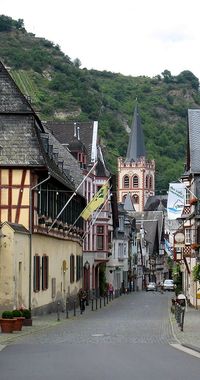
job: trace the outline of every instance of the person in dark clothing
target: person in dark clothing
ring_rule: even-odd
[[[86,292],[81,288],[78,293],[79,300],[80,310],[82,313],[85,309],[86,295]]]

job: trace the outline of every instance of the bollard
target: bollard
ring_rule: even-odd
[[[101,307],[101,296],[100,298],[100,309]]]
[[[104,306],[106,306],[106,302],[105,295],[104,296]]]
[[[182,311],[181,315],[182,313],[181,320],[181,324],[180,325],[181,331],[183,331],[184,321],[185,309],[183,306]]]
[[[92,312],[94,310],[93,305],[93,297],[92,299],[91,308]]]
[[[58,300],[57,305],[57,321],[60,321],[60,310],[59,309],[60,303]]]
[[[74,316],[76,316],[76,301],[74,299],[73,306],[74,312]]]
[[[108,293],[107,295],[107,305],[109,301],[108,298]]]
[[[66,299],[66,319],[70,318],[69,317],[69,303]]]
[[[98,298],[96,298],[96,311],[98,308]]]

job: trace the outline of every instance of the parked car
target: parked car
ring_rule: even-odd
[[[166,279],[163,284],[163,290],[165,291],[169,290],[167,291],[174,291],[174,281],[171,279]]]
[[[146,291],[156,291],[157,289],[156,283],[154,282],[150,282],[146,287]]]

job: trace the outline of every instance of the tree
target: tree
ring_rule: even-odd
[[[188,81],[194,89],[198,90],[199,88],[199,80],[193,73],[188,70],[186,70],[182,72],[176,77],[178,83],[183,83],[188,84]]]
[[[10,31],[12,28],[12,18],[4,15],[1,15],[0,18],[0,32]]]
[[[173,78],[170,71],[169,70],[165,70],[161,73],[164,79],[164,82],[169,83],[173,81]]]
[[[76,68],[80,68],[80,67],[82,64],[79,58],[76,58],[73,62],[73,63]]]
[[[14,20],[10,17],[3,15],[1,15],[0,18],[0,32],[6,32],[10,31],[15,28],[18,29],[23,29],[24,27],[24,23],[23,19]]]

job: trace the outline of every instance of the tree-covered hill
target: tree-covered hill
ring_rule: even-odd
[[[200,108],[199,80],[189,71],[184,71],[175,77],[167,70],[153,78],[143,76],[137,77],[126,76],[105,71],[81,69],[81,64],[78,58],[73,61],[60,50],[59,46],[43,38],[39,38],[25,30],[23,20],[15,20],[3,14],[0,18],[0,58],[9,70],[14,79],[24,94],[29,97],[35,110],[42,120],[58,119],[79,121],[94,120],[99,120],[99,130],[101,141],[105,148],[107,161],[111,170],[115,172],[116,168],[117,157],[126,155],[129,128],[133,114],[136,97],[138,101],[145,137],[146,148],[149,159],[155,158],[157,167],[156,183],[157,191],[167,191],[169,182],[178,178],[184,169],[187,128],[187,108]]]

